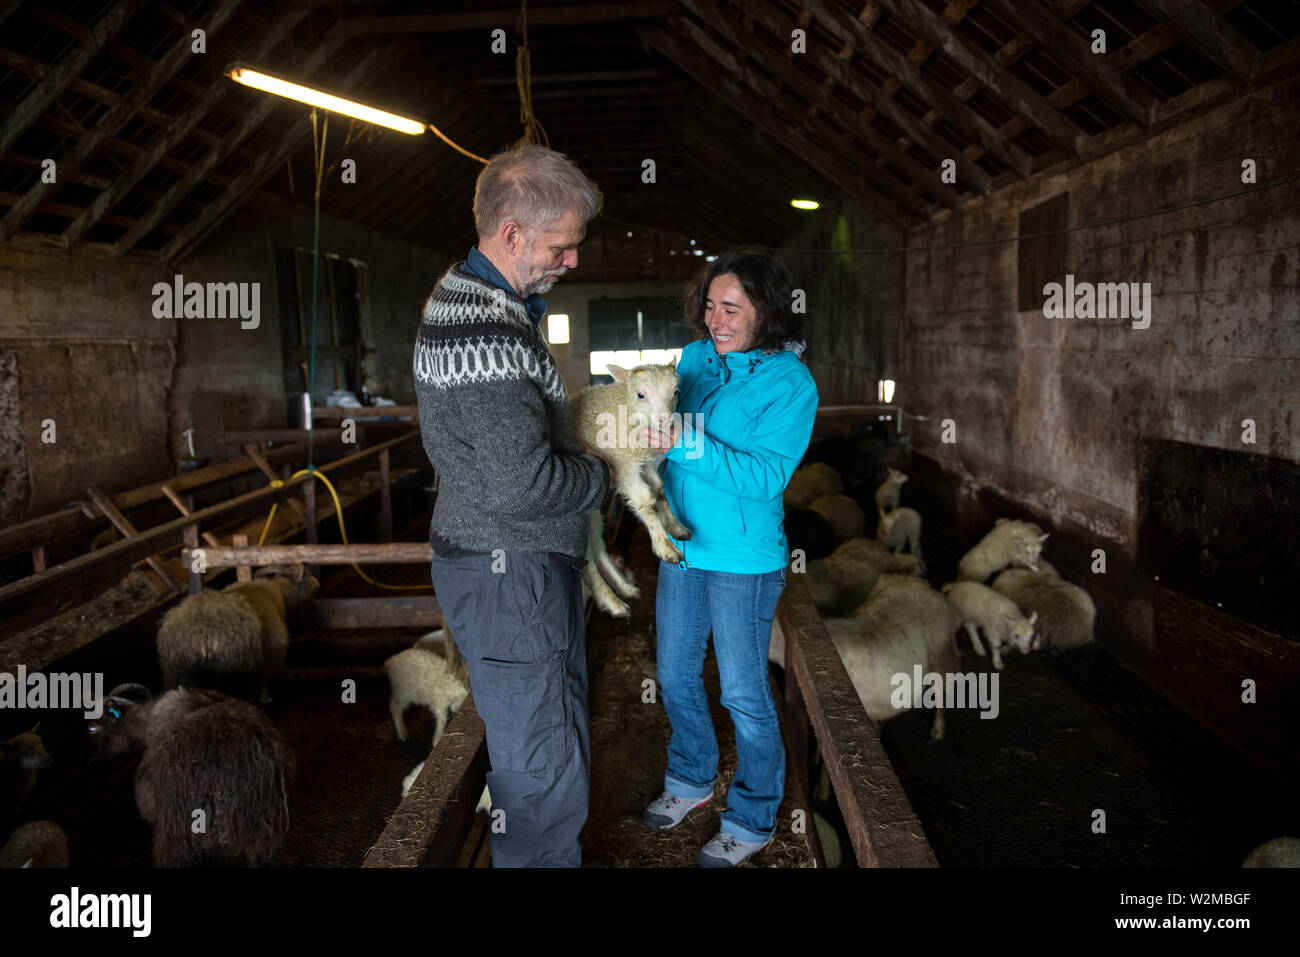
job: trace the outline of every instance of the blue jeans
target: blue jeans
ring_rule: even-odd
[[[770,687],[767,656],[775,611],[786,580],[785,568],[763,574],[742,574],[686,568],[660,561],[656,605],[658,640],[657,668],[663,703],[672,726],[664,788],[682,799],[701,799],[713,789],[720,755],[701,673],[711,629],[721,680],[721,703],[729,710],[735,728],[739,765],[729,789],[721,829],[742,841],[765,842],[775,834],[777,812],[784,792],[785,770],[784,751],[777,714]]]

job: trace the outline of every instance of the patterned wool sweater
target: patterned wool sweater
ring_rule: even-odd
[[[608,487],[607,469],[597,457],[584,453],[573,437],[567,391],[549,350],[528,317],[523,300],[467,272],[457,263],[440,279],[426,303],[414,351],[414,374],[423,444],[439,478],[439,490],[429,533],[434,551],[445,558],[500,550],[560,553],[580,560],[586,553],[587,515],[601,504]]]

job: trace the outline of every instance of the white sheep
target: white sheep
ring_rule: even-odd
[[[641,437],[642,428],[666,429],[675,409],[678,379],[675,357],[668,365],[639,365],[630,371],[614,364],[607,367],[616,382],[583,388],[572,400],[573,420],[576,433],[585,444],[601,453],[610,464],[614,487],[650,533],[653,551],[661,560],[677,563],[683,559],[668,535],[685,542],[692,534],[674,515],[663,493],[663,484],[658,472],[660,453],[648,446]],[[603,518],[597,508],[589,519],[587,562],[582,574],[599,607],[614,617],[626,617],[630,612],[624,600],[637,597],[639,591],[625,580],[611,560],[603,542]]]
[[[23,824],[12,832],[0,852],[0,868],[66,868],[70,866],[68,837],[58,825],[48,820],[39,820]]]
[[[919,558],[921,554],[921,515],[912,508],[901,507],[879,517],[877,529],[877,538],[886,544],[891,552],[904,551]]]
[[[952,672],[958,663],[954,634],[959,621],[951,605],[925,581],[907,576],[885,575],[880,578],[867,601],[848,618],[827,620],[826,626],[869,718],[880,723],[910,708],[910,699],[900,708],[894,704],[894,676],[901,673],[912,679],[915,666],[920,664],[923,674]],[[929,737],[941,741],[945,732],[944,710],[938,707]]]
[[[1096,609],[1092,599],[1083,588],[1062,580],[1047,560],[1039,558],[1039,571],[1011,567],[998,574],[990,587],[1014,601],[1024,614],[1037,615],[1037,630],[1042,639],[1041,647],[1060,650],[1080,647],[1093,642]]]
[[[1242,868],[1300,868],[1300,838],[1292,837],[1279,837],[1259,845],[1250,852],[1242,863]]]
[[[823,617],[835,617],[848,613],[867,599],[880,576],[886,574],[923,575],[923,565],[915,556],[891,554],[881,542],[864,538],[853,538],[841,544],[829,558],[808,562],[806,583],[815,606]]]
[[[1034,634],[1035,614],[1026,619],[1012,600],[977,582],[962,581],[945,585],[942,590],[957,612],[977,654],[983,657],[984,651],[977,632],[982,629],[989,644],[994,667],[1000,671],[1003,667],[1001,652],[1004,647],[1015,647],[1024,654],[1037,647]]]
[[[908,476],[901,471],[891,468],[886,478],[875,492],[875,501],[877,506],[878,514],[882,516],[900,507],[901,486],[908,480]]]
[[[157,637],[157,653],[166,688],[205,687],[251,697],[254,683],[262,703],[271,701],[267,680],[283,672],[289,644],[286,614],[317,590],[320,583],[298,563],[290,567],[270,566],[259,570],[251,582],[233,584],[220,591],[207,589],[185,597],[160,620]]]
[[[865,513],[857,501],[846,495],[833,493],[820,496],[811,503],[810,508],[825,518],[832,529],[837,544],[863,536],[865,528]]]
[[[423,647],[417,642],[416,646],[389,657],[384,664],[391,686],[390,711],[399,741],[407,741],[408,735],[404,720],[405,709],[412,704],[427,707],[436,721],[433,742],[436,746],[450,718],[464,701],[468,693],[467,687],[452,674],[447,660],[443,655]]]
[[[1048,537],[1039,526],[1028,522],[999,518],[990,532],[960,560],[957,581],[973,581],[983,584],[993,574],[1010,565],[1016,565],[1038,570],[1042,544]]]
[[[807,508],[817,499],[824,495],[841,493],[843,489],[843,481],[839,473],[831,466],[822,462],[814,462],[796,469],[783,493],[783,504],[786,509]]]

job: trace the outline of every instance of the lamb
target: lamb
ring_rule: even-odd
[[[924,673],[944,674],[956,669],[957,657],[954,633],[960,621],[949,603],[923,580],[904,576],[882,575],[867,601],[848,618],[827,620],[827,628],[870,719],[879,722],[892,718],[910,705],[896,706],[892,699],[894,692],[893,677],[900,672],[911,677],[918,663]],[[932,740],[942,740],[945,732],[944,710],[938,707],[930,734]]]
[[[841,493],[843,489],[843,480],[837,471],[831,466],[823,462],[814,462],[796,469],[783,493],[783,503],[785,508],[789,509],[809,507],[817,499],[823,495]]]
[[[1266,842],[1253,849],[1242,862],[1242,868],[1300,868],[1300,838],[1292,837],[1279,837]]]
[[[675,563],[684,559],[668,536],[688,541],[692,533],[675,517],[663,494],[663,483],[658,473],[659,453],[640,440],[641,428],[662,428],[674,413],[678,380],[675,357],[669,365],[640,365],[629,371],[615,364],[607,367],[616,382],[582,389],[573,399],[572,407],[576,433],[587,446],[599,450],[609,463],[615,488],[649,531],[653,550],[660,559]],[[587,562],[582,576],[600,608],[615,617],[626,617],[630,612],[624,600],[638,597],[639,591],[622,577],[610,559],[603,540],[603,518],[597,508],[589,519]],[[617,435],[619,427],[630,430],[624,435]]]
[[[877,489],[875,493],[875,498],[878,514],[883,516],[899,508],[902,484],[907,481],[908,476],[904,473],[895,469],[890,469],[885,480]]]
[[[897,552],[905,550],[920,559],[921,515],[911,508],[901,507],[880,516],[877,529],[877,538],[886,544],[891,552]]]
[[[1035,612],[1027,620],[1012,600],[977,582],[960,581],[946,585],[942,590],[956,610],[977,654],[983,657],[984,653],[977,632],[982,628],[991,650],[994,667],[999,671],[1003,668],[1001,648],[1013,646],[1025,654],[1038,647],[1034,633],[1034,625],[1037,619]]]
[[[48,820],[39,820],[26,823],[14,830],[0,851],[0,868],[66,868],[70,866],[68,838],[58,825]]]
[[[220,591],[206,589],[183,599],[161,618],[157,638],[157,651],[165,688],[204,687],[251,698],[254,683],[262,703],[271,701],[267,681],[283,672],[288,649],[287,613],[316,591],[320,583],[298,564],[288,568],[272,565],[258,571],[251,582],[233,584]]]
[[[993,574],[1011,564],[1038,570],[1042,544],[1048,537],[1037,524],[1022,521],[999,518],[990,532],[960,560],[957,581],[971,581],[983,584]]]
[[[802,552],[805,559],[809,560],[827,557],[836,547],[835,534],[830,524],[822,515],[808,508],[786,508],[784,519],[784,527],[788,546],[792,554],[797,550]]]
[[[990,587],[1015,602],[1022,612],[1037,615],[1041,647],[1062,650],[1080,647],[1093,641],[1096,610],[1092,599],[1082,587],[1061,580],[1052,566],[1040,557],[1038,572],[1011,567],[998,574]]]
[[[39,720],[31,731],[19,734],[0,744],[0,822],[11,814],[16,814],[34,785],[38,771],[49,767],[53,762],[37,732],[40,725]]]
[[[841,494],[827,494],[819,497],[811,504],[810,508],[825,518],[831,527],[837,544],[863,535],[865,527],[865,513],[859,504],[849,496]]]
[[[414,647],[395,654],[383,663],[391,685],[390,711],[399,741],[406,742],[408,736],[404,721],[405,708],[413,704],[427,707],[434,716],[435,724],[433,743],[435,747],[450,717],[460,707],[468,693],[467,687],[453,676],[447,658],[422,646],[418,643]]]
[[[153,862],[158,868],[242,862],[255,867],[268,863],[277,851],[289,826],[288,790],[295,772],[295,756],[282,735],[255,705],[213,691],[177,689],[153,698],[143,685],[120,685],[107,695],[104,716],[88,723],[87,732],[95,757],[102,761],[120,754],[144,751],[135,776],[134,795],[140,814],[153,828]],[[193,830],[202,819],[206,826],[200,834]]]
[[[913,556],[891,554],[880,542],[863,538],[855,538],[843,543],[829,558],[811,561],[808,566],[807,585],[814,604],[823,617],[835,617],[847,614],[867,600],[878,579],[885,574],[919,575],[923,573],[923,565]]]

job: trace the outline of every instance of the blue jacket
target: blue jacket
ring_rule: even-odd
[[[675,515],[693,532],[690,541],[673,540],[690,568],[748,574],[767,573],[787,566],[789,558],[784,526],[783,492],[810,443],[818,402],[818,393],[812,375],[793,349],[767,354],[760,349],[719,356],[711,339],[701,339],[685,347],[677,368],[680,380],[677,410],[683,417],[683,432],[678,444],[667,452],[660,467],[667,499]]]

